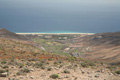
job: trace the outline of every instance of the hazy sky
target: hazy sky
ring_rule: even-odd
[[[38,32],[57,31],[64,31],[83,32],[91,32],[95,33],[104,32],[109,32],[120,31],[120,0],[0,0],[0,28],[5,28],[11,31],[16,32]]]

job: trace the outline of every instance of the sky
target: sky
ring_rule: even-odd
[[[52,32],[63,31],[74,32],[93,33],[112,32],[120,31],[120,0],[0,0],[0,28],[5,28],[13,32]]]

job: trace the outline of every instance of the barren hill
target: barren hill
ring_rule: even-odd
[[[120,32],[113,32],[109,33],[100,33],[86,37],[85,38],[84,40],[88,42],[92,45],[102,45],[100,44],[106,45],[104,44],[111,45],[120,45]]]
[[[7,30],[3,28],[1,28],[0,31],[0,37],[5,38],[15,39],[20,40],[28,40],[25,36],[16,34]]]
[[[120,32],[114,32],[110,33],[101,33],[89,36],[87,36],[82,39],[82,43],[85,44],[82,46],[86,46],[89,47],[89,48],[91,51],[86,52],[84,56],[85,58],[90,59],[103,61],[114,64],[120,64]]]

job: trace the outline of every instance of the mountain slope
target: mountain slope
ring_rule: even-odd
[[[100,33],[86,37],[83,39],[87,42],[89,42],[89,44],[94,45],[102,45],[100,44],[106,45],[104,44],[111,45],[116,45],[114,46],[120,45],[120,32],[112,32],[110,33]]]
[[[101,33],[89,36],[84,37],[81,42],[83,43],[83,46],[89,47],[90,51],[85,51],[87,52],[83,55],[84,57],[84,58],[103,61],[110,63],[120,63],[120,32],[113,32],[111,33]]]
[[[1,28],[0,31],[0,37],[5,38],[15,39],[20,40],[28,40],[25,36],[16,34],[7,30],[3,28]]]

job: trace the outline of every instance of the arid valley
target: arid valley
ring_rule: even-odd
[[[0,29],[0,80],[120,80],[120,32],[107,33],[91,34],[85,33],[87,34],[17,34],[9,31],[5,29]]]

